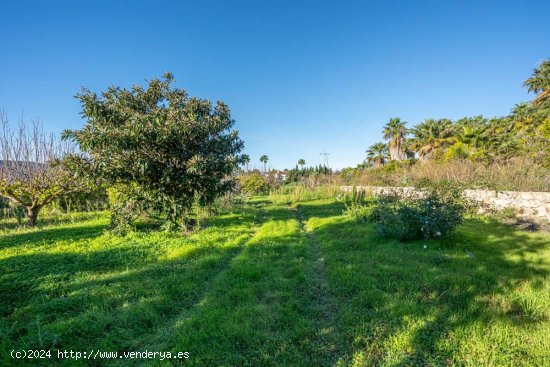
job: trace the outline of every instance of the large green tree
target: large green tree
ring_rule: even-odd
[[[194,204],[205,205],[209,204],[232,188],[234,184],[232,175],[238,166],[246,162],[246,156],[241,154],[243,143],[234,127],[228,106],[219,101],[213,106],[210,101],[188,96],[184,90],[173,87],[174,80],[172,74],[166,73],[162,78],[150,80],[146,88],[135,86],[130,89],[111,87],[100,95],[85,89],[76,96],[81,104],[85,125],[81,130],[65,130],[64,137],[76,141],[82,151],[90,155],[84,165],[92,175],[100,177],[112,185],[127,187],[125,194],[170,221],[185,228]]]
[[[389,141],[389,150],[391,159],[399,161],[406,159],[406,154],[404,145],[406,137],[408,131],[406,127],[406,123],[399,118],[391,118],[389,122],[385,126],[383,130],[383,138]]]

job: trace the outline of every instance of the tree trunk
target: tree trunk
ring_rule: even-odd
[[[32,227],[36,226],[38,214],[41,208],[40,206],[32,206],[25,209],[27,210],[28,224],[31,228]]]
[[[390,156],[391,160],[395,160],[399,161],[401,160],[401,156],[400,147],[399,145],[390,145]]]
[[[403,148],[403,144],[401,141],[397,141],[393,143],[390,142],[389,150],[390,152],[390,158],[393,160],[401,161],[407,159],[406,154]]]

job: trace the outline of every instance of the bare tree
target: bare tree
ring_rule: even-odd
[[[35,226],[39,212],[45,205],[62,196],[85,189],[88,185],[69,171],[63,161],[64,157],[74,152],[74,148],[68,142],[63,142],[52,134],[45,134],[42,125],[39,120],[33,120],[30,128],[27,127],[22,117],[16,129],[10,128],[6,113],[0,109],[0,196],[4,196],[13,203],[25,207],[29,226]]]

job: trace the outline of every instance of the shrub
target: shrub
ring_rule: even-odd
[[[23,225],[26,215],[26,211],[23,206],[11,203],[6,199],[0,196],[0,220],[5,219],[14,218],[19,225]]]
[[[344,204],[344,214],[349,217],[355,220],[362,221],[367,219],[371,216],[373,208],[374,200],[372,197],[366,198],[366,193],[363,191],[358,191],[354,190],[350,196],[347,195],[341,198]]]
[[[132,225],[142,212],[142,208],[134,197],[135,186],[119,184],[108,188],[107,191],[108,200],[111,211],[110,226],[113,232],[119,234],[123,235],[133,230],[133,225]]]
[[[375,223],[379,232],[382,236],[396,238],[402,241],[421,239],[430,239],[448,235],[453,232],[456,227],[462,221],[466,206],[459,189],[443,185],[433,186],[423,187],[411,192],[402,191],[392,191],[377,197],[369,217],[371,221]]]
[[[266,193],[268,189],[268,185],[264,177],[259,173],[255,172],[248,175],[244,175],[239,178],[239,181],[242,193],[247,195],[254,194],[259,194]]]

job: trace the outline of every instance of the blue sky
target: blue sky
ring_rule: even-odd
[[[392,117],[400,117],[412,125],[428,117],[457,118],[474,115],[498,116],[508,113],[515,103],[531,99],[521,84],[539,63],[550,56],[550,2],[546,1],[375,1],[44,1],[1,0],[0,5],[0,104],[14,124],[23,110],[26,119],[39,116],[49,131],[82,127],[78,102],[72,97],[84,86],[98,93],[110,85],[130,86],[172,71],[179,87],[198,97],[226,101],[253,162],[259,166],[259,155],[268,154],[272,168],[292,167],[300,157],[309,164],[319,164],[323,150],[330,153],[329,162],[333,168],[354,165],[363,160],[368,146],[381,139],[381,127]]]

